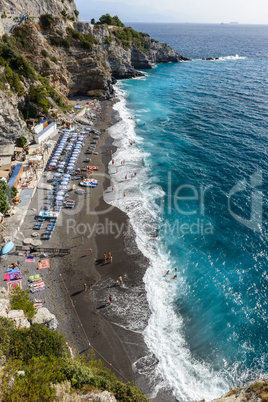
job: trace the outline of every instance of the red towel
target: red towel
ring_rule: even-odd
[[[9,281],[9,274],[4,274],[4,281]]]

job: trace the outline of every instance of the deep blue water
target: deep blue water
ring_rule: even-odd
[[[119,84],[126,94],[128,108],[136,122],[137,146],[145,155],[146,176],[142,185],[148,193],[160,185],[164,193],[154,198],[154,207],[157,212],[158,236],[155,247],[167,263],[151,271],[146,281],[151,309],[157,303],[157,311],[153,311],[153,318],[146,333],[147,342],[159,360],[162,374],[181,399],[212,398],[231,387],[257,379],[268,372],[267,347],[267,292],[268,276],[267,243],[268,106],[267,89],[268,26],[193,25],[189,24],[130,24],[134,29],[143,30],[159,41],[165,42],[193,62],[160,65],[146,73],[146,79],[124,81]],[[201,61],[202,57],[221,57],[219,61]],[[173,317],[168,323],[165,311]],[[178,278],[173,281],[176,266]],[[167,269],[171,271],[168,277],[164,275]]]

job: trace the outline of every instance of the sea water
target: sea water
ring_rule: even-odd
[[[114,106],[122,119],[110,131],[118,148],[110,167],[114,191],[105,193],[105,200],[127,212],[134,230],[138,247],[150,261],[144,280],[151,313],[146,328],[142,329],[145,341],[157,362],[153,374],[157,380],[151,390],[151,396],[156,395],[158,387],[167,386],[182,401],[203,399],[212,400],[232,388],[263,377],[268,373],[267,348],[267,295],[268,273],[267,250],[267,185],[268,107],[267,96],[268,26],[199,25],[183,24],[132,24],[133,28],[147,32],[156,39],[169,45],[192,61],[182,63],[157,65],[140,79],[119,81],[116,86],[116,96],[120,101]],[[203,61],[207,57],[218,57],[217,61]]]

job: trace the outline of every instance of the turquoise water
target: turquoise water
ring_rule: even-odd
[[[124,211],[129,198],[135,212],[135,185],[139,201],[133,220],[142,249],[148,238],[151,246],[152,233],[158,234],[149,253],[152,263],[145,276],[146,288],[152,315],[144,332],[146,343],[159,361],[159,370],[167,386],[171,387],[178,398],[185,400],[217,397],[230,388],[267,375],[267,321],[268,317],[267,306],[267,178],[268,112],[267,87],[268,27],[144,24],[131,24],[136,29],[143,29],[155,38],[167,43],[194,61],[184,63],[159,65],[147,72],[144,79],[121,81],[118,86],[119,96],[124,97],[126,109],[133,118],[136,145],[143,167],[139,173],[139,179],[126,197]],[[144,202],[143,207],[151,214],[152,230],[139,234],[146,215],[141,212],[141,198]],[[201,57],[220,57],[219,61],[202,61]],[[131,153],[127,159],[131,167]],[[177,278],[173,279],[176,269]]]

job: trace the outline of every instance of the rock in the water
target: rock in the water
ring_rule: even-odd
[[[58,326],[58,321],[55,316],[51,313],[50,313],[48,309],[44,307],[40,308],[39,308],[36,315],[35,316],[32,320],[32,324],[43,324],[48,328],[52,330],[56,330]]]
[[[7,318],[12,319],[10,320],[14,321],[16,329],[17,328],[28,328],[30,327],[30,323],[25,316],[23,310],[10,310],[7,315]]]

